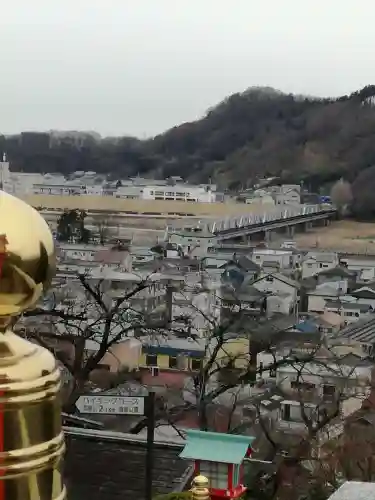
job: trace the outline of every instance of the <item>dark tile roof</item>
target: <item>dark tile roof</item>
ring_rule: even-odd
[[[259,272],[261,268],[260,267],[259,265],[254,262],[249,258],[245,256],[240,256],[237,261],[238,263],[244,270],[249,271]]]
[[[318,276],[336,277],[349,278],[355,278],[357,274],[355,271],[351,271],[342,266],[336,266],[336,267],[329,269],[323,270],[317,274],[319,275]]]
[[[359,299],[375,299],[375,290],[374,290],[371,288],[366,289],[366,287],[362,287],[364,288],[357,289],[349,294]]]
[[[257,290],[254,286],[249,285],[238,288],[240,289],[235,291],[222,285],[221,292],[223,301],[224,300],[236,302],[251,302],[261,300],[265,298],[267,294]]]
[[[367,304],[360,303],[354,302],[346,302],[331,300],[327,300],[326,303],[326,308],[344,309],[351,310],[357,310],[361,312],[367,312],[371,309],[371,305]]]
[[[103,431],[75,430],[70,431],[65,429],[67,449],[65,460],[65,479],[68,490],[68,500],[121,500],[119,499],[143,500],[145,487],[145,466],[146,448],[144,442],[131,441],[126,439],[118,433],[107,433]],[[155,444],[154,453],[153,496],[170,492],[182,490],[190,478],[191,468],[191,462],[181,460],[178,456],[182,449],[181,445],[163,443],[165,444]]]
[[[234,257],[234,258],[224,263],[219,267],[222,268],[226,268],[230,266],[235,266],[247,272],[251,271],[252,272],[260,272],[261,268],[259,265],[254,262],[249,258],[245,256],[241,256],[238,258]]]
[[[334,337],[338,338],[349,339],[356,342],[373,344],[375,341],[375,314],[367,314],[353,323],[342,329],[337,333]]]

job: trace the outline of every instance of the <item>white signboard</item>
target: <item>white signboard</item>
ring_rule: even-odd
[[[142,397],[105,396],[95,395],[88,395],[86,396],[81,396],[78,400],[76,404],[77,409],[82,413],[99,414],[126,415],[144,415],[144,398]]]

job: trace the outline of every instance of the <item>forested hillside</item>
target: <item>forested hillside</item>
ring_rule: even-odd
[[[335,99],[319,99],[289,95],[267,88],[251,88],[244,93],[232,95],[212,109],[200,120],[178,126],[152,139],[144,141],[129,137],[96,141],[89,136],[79,144],[68,139],[52,142],[47,134],[24,133],[17,136],[0,138],[0,147],[8,153],[14,170],[30,172],[61,172],[67,174],[79,170],[88,170],[109,174],[115,179],[136,175],[163,177],[177,175],[196,181],[206,181],[210,178],[224,187],[250,186],[257,177],[278,176],[289,182],[304,181],[307,186],[317,189],[342,177],[352,182],[367,169],[375,166],[375,109],[372,98],[375,94],[375,86],[369,86],[353,94]]]

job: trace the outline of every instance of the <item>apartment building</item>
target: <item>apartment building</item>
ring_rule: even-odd
[[[163,200],[176,201],[199,202],[204,202],[211,203],[216,202],[216,193],[215,186],[205,185],[194,186],[187,184],[178,184],[174,185],[158,186],[152,185],[144,186],[141,198],[147,200]]]

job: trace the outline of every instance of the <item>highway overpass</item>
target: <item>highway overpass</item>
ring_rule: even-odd
[[[268,210],[261,214],[252,214],[234,217],[229,217],[225,219],[219,220],[207,226],[207,230],[216,235],[219,241],[244,239],[251,239],[251,236],[264,233],[264,239],[267,240],[272,232],[280,232],[283,230],[292,238],[296,226],[304,226],[307,228],[311,227],[317,223],[328,221],[336,217],[336,209],[330,206],[312,205],[297,205],[299,206],[284,208],[276,207],[272,210]]]

